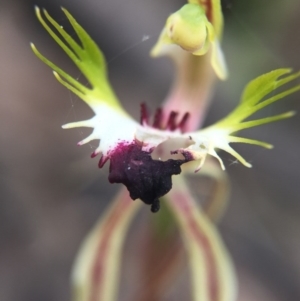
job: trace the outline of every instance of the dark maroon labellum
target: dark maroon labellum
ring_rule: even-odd
[[[109,154],[110,159],[109,176],[108,178],[111,183],[123,183],[127,188],[130,194],[130,197],[134,200],[139,198],[145,203],[151,205],[151,212],[156,212],[160,209],[159,198],[169,192],[172,187],[172,175],[176,175],[181,173],[181,169],[180,166],[189,160],[176,160],[170,159],[166,161],[153,160],[151,156],[151,152],[142,151],[142,146],[138,143],[134,143],[130,144],[120,143],[113,152]]]

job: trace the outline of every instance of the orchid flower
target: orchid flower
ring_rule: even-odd
[[[202,99],[195,101],[202,84],[197,82],[211,66],[219,76],[224,75],[224,67],[216,54],[220,54],[219,42],[222,30],[222,15],[219,0],[205,1],[206,6],[197,1],[191,1],[169,18],[158,42],[151,52],[155,56],[164,48],[176,43],[181,47],[179,55],[177,50],[164,49],[176,60],[191,60],[200,59],[201,63],[195,65],[197,78],[190,81],[180,75],[180,91],[172,98],[172,92],[169,98],[172,105],[157,110],[152,119],[145,105],[141,105],[141,117],[140,122],[133,119],[122,106],[109,83],[104,55],[90,37],[66,9],[62,9],[79,38],[79,44],[44,10],[36,9],[37,17],[43,26],[75,64],[89,82],[90,87],[86,87],[46,58],[31,44],[34,53],[53,70],[56,79],[80,98],[93,110],[95,116],[88,120],[79,121],[63,125],[64,129],[87,127],[94,129],[92,133],[77,144],[82,145],[93,140],[100,140],[98,148],[92,153],[92,157],[99,156],[99,168],[109,161],[109,183],[123,183],[129,192],[124,189],[110,206],[83,244],[75,264],[72,278],[74,289],[74,299],[80,301],[112,301],[116,299],[122,247],[129,225],[142,203],[130,201],[138,199],[151,206],[151,212],[157,212],[160,208],[160,198],[169,206],[172,218],[180,229],[187,254],[192,277],[192,296],[194,301],[228,301],[235,300],[236,292],[236,279],[230,257],[212,220],[217,219],[222,212],[220,201],[224,201],[226,190],[222,192],[222,196],[215,196],[212,206],[205,212],[197,203],[183,175],[200,171],[207,174],[219,183],[227,185],[225,166],[216,150],[225,150],[247,167],[252,166],[229,145],[233,143],[243,143],[272,148],[271,144],[253,139],[236,136],[237,131],[292,117],[294,111],[259,119],[247,120],[250,116],[267,106],[299,90],[299,84],[286,88],[286,84],[300,77],[300,72],[294,73],[289,69],[279,69],[260,76],[249,83],[242,94],[241,101],[231,113],[218,122],[206,128],[197,130],[199,113],[191,108],[202,108],[210,93],[205,93]],[[162,160],[153,157],[153,153],[160,147],[162,153],[167,154],[166,143],[171,149],[170,159]],[[188,90],[185,85],[192,85],[195,92],[186,102],[184,93]],[[180,70],[186,75],[192,67],[180,63]],[[211,64],[202,64],[211,48]],[[157,215],[157,219],[165,219],[164,209]],[[222,168],[217,168],[213,160],[208,155],[217,159]],[[178,112],[169,109],[177,103]],[[206,82],[206,86],[211,88],[212,82]],[[180,140],[180,147],[175,146]],[[172,189],[172,178],[175,184]]]

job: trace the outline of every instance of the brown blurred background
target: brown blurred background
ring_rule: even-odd
[[[1,0],[0,5],[0,235],[0,301],[65,301],[70,300],[69,277],[73,261],[82,240],[118,189],[118,185],[109,185],[107,179],[107,166],[102,170],[97,169],[97,160],[88,158],[96,144],[76,148],[76,143],[84,137],[88,131],[79,129],[65,131],[60,128],[62,124],[91,117],[93,113],[73,95],[57,82],[48,68],[33,55],[29,46],[30,41],[34,42],[40,51],[57,64],[80,78],[79,73],[39,24],[34,14],[33,5],[44,6],[67,31],[70,27],[59,7],[65,6],[89,33],[103,50],[107,58],[111,81],[124,105],[137,119],[140,102],[147,102],[153,110],[167,94],[174,71],[172,64],[166,59],[151,60],[147,54],[158,36],[167,16],[185,3],[181,0],[156,1],[118,0],[59,0]],[[275,149],[270,151],[250,146],[236,147],[254,166],[251,170],[235,163],[230,156],[222,153],[232,184],[231,204],[219,228],[235,262],[240,284],[239,301],[300,301],[300,189],[299,130],[300,120],[297,116],[292,119],[252,130],[244,134],[275,144]],[[236,104],[246,83],[258,75],[280,67],[291,67],[296,70],[300,70],[300,18],[300,2],[296,0],[251,1],[243,0],[229,0],[223,2],[226,23],[223,46],[230,73],[230,79],[217,85],[215,96],[207,120],[207,125],[228,113]],[[300,92],[264,111],[265,116],[293,109],[300,111]],[[145,35],[150,38],[142,43]],[[166,300],[178,300],[170,296]]]

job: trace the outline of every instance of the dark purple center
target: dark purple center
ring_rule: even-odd
[[[176,160],[170,159],[166,161],[153,160],[151,156],[151,152],[142,151],[142,147],[138,142],[130,144],[120,143],[113,152],[114,153],[109,154],[110,159],[109,176],[108,178],[111,183],[123,183],[127,188],[130,194],[130,197],[134,200],[139,198],[145,203],[151,205],[151,211],[156,213],[159,209],[159,198],[168,193],[172,186],[172,175],[176,175],[181,173],[181,165],[189,160],[188,159],[180,160]]]

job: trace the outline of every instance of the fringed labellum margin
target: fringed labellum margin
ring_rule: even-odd
[[[91,119],[67,124],[62,128],[88,127],[93,129],[92,134],[77,144],[82,145],[96,139],[101,141],[91,157],[101,156],[99,163],[100,169],[109,160],[109,182],[114,183],[123,183],[129,192],[131,199],[140,199],[151,207],[152,212],[157,212],[160,206],[159,198],[170,192],[164,199],[173,213],[181,232],[186,249],[191,273],[192,297],[194,301],[232,301],[236,299],[236,279],[230,258],[215,226],[208,216],[209,212],[204,212],[194,199],[182,175],[174,179],[175,186],[172,190],[172,176],[180,174],[183,163],[195,160],[199,162],[196,172],[202,167],[208,155],[217,158],[222,168],[226,169],[217,152],[218,148],[228,152],[247,167],[252,167],[244,158],[231,147],[230,143],[248,143],[272,149],[270,144],[257,140],[235,136],[238,131],[291,117],[295,112],[289,112],[266,118],[247,120],[250,116],[267,106],[295,92],[300,90],[299,84],[286,88],[286,84],[300,77],[300,72],[292,74],[290,69],[278,69],[256,78],[247,85],[242,95],[240,103],[228,116],[207,128],[195,131],[200,115],[195,111],[199,109],[198,97],[200,102],[205,102],[213,83],[211,76],[206,82],[207,75],[212,71],[221,79],[226,79],[227,73],[225,61],[220,46],[223,24],[220,0],[189,0],[187,4],[169,17],[158,41],[151,52],[152,56],[170,55],[178,66],[179,83],[164,108],[156,111],[151,125],[146,107],[142,105],[141,124],[132,119],[122,107],[108,81],[105,58],[93,40],[67,11],[63,10],[79,38],[79,44],[43,9],[43,13],[36,7],[37,17],[43,26],[75,64],[89,82],[88,88],[47,59],[31,44],[34,53],[53,70],[55,78],[63,85],[83,100],[93,111],[95,115]],[[127,192],[124,188],[118,198],[109,204],[109,208],[84,243],[75,264],[73,275],[73,283],[76,301],[98,300],[115,301],[116,297],[123,241],[130,223],[141,204],[131,202]],[[166,141],[170,142],[178,138],[186,142],[182,148],[174,147],[170,155],[181,154],[181,158],[176,157],[163,161],[152,158],[153,152]],[[215,210],[215,204],[210,211],[220,213],[223,209],[222,205]],[[170,221],[161,214],[154,218],[163,218],[165,223]],[[211,175],[216,174],[207,166]]]
[[[220,160],[221,168],[226,169],[215,149],[224,150],[232,155],[248,168],[252,166],[228,144],[238,142],[258,145],[267,148],[272,148],[270,144],[256,140],[234,136],[232,134],[244,129],[291,117],[295,112],[289,112],[275,116],[249,121],[243,121],[259,110],[299,90],[300,84],[276,94],[278,88],[300,77],[300,72],[292,74],[290,69],[279,69],[261,76],[252,81],[245,89],[241,101],[234,111],[220,121],[213,125],[195,132],[184,132],[185,126],[192,111],[184,114],[180,121],[176,121],[177,113],[171,111],[168,118],[163,117],[163,110],[158,110],[155,115],[153,124],[149,125],[149,118],[146,108],[142,105],[141,124],[132,119],[122,107],[107,79],[106,63],[102,53],[94,42],[70,14],[64,8],[63,10],[79,37],[81,44],[79,44],[57,23],[51,17],[44,9],[44,15],[48,21],[60,35],[59,37],[44,20],[40,11],[36,8],[38,19],[54,39],[74,62],[90,83],[91,88],[84,86],[43,56],[32,43],[32,49],[39,58],[54,70],[54,74],[58,81],[84,100],[94,112],[95,116],[88,120],[71,123],[63,126],[63,128],[86,127],[94,128],[92,134],[77,144],[82,145],[94,139],[100,139],[99,147],[93,152],[92,157],[101,154],[99,167],[103,166],[107,160],[110,160],[109,179],[110,183],[123,183],[129,191],[132,199],[140,199],[145,203],[151,205],[151,210],[156,213],[159,209],[159,198],[169,192],[172,187],[172,175],[178,175],[181,171],[181,165],[192,160],[199,161],[198,172],[204,163],[208,154]],[[154,160],[150,155],[157,146],[173,138],[180,138],[190,142],[187,147],[172,150],[171,154],[183,154],[183,159],[170,159],[166,161]],[[179,11],[180,18],[186,19],[186,12]],[[219,27],[219,36],[222,31]],[[162,120],[167,120],[163,125]]]

